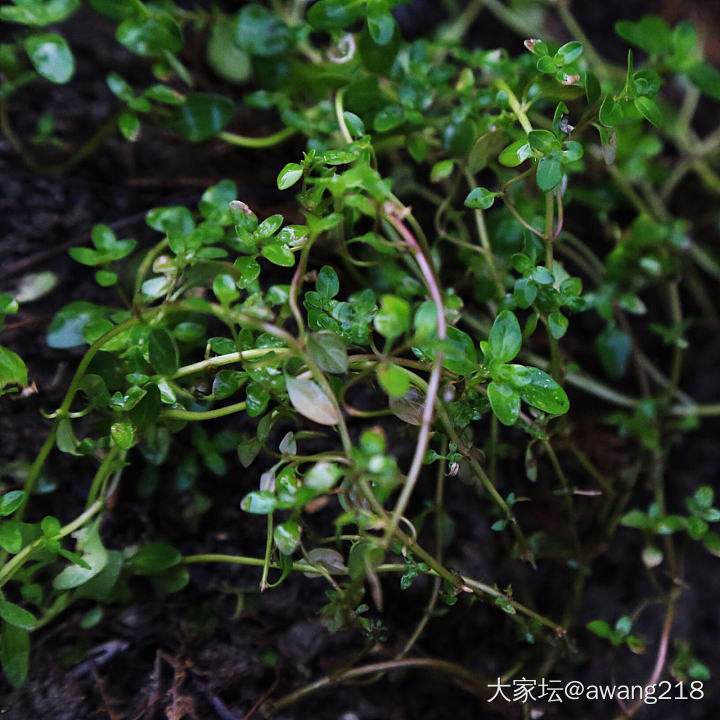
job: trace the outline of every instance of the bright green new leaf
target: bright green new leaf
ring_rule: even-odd
[[[488,337],[488,341],[493,360],[504,363],[508,362],[514,358],[520,350],[522,343],[522,334],[519,323],[515,315],[510,310],[504,310],[499,313],[494,322]]]
[[[491,407],[495,415],[501,423],[507,426],[513,425],[519,416],[521,402],[520,396],[516,390],[508,385],[495,382],[491,382],[488,386],[487,391]]]

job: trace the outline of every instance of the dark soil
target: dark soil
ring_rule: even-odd
[[[259,594],[257,571],[223,565],[194,566],[190,586],[179,594],[164,595],[148,580],[135,580],[132,604],[107,607],[101,623],[83,630],[79,621],[90,606],[74,606],[35,635],[28,687],[14,692],[0,679],[0,711],[8,720],[171,719],[190,718],[232,720],[261,716],[260,705],[341,668],[357,657],[359,665],[391,659],[413,631],[430,594],[429,582],[418,581],[403,593],[394,580],[384,582],[383,641],[367,640],[357,632],[327,633],[317,613],[326,601],[321,581],[291,576],[280,590]],[[277,168],[301,151],[301,145],[256,154],[212,142],[190,147],[157,129],[147,128],[135,146],[112,136],[87,161],[61,177],[44,176],[26,167],[5,137],[0,137],[0,290],[11,290],[25,273],[49,270],[57,274],[58,286],[41,300],[23,306],[3,331],[3,342],[24,356],[37,392],[23,399],[7,396],[0,401],[0,457],[9,472],[32,460],[49,427],[38,411],[57,408],[79,355],[47,348],[43,336],[56,309],[75,299],[114,303],[66,253],[69,246],[86,243],[93,223],[104,222],[149,246],[154,234],[143,222],[145,210],[159,205],[194,204],[205,187],[227,176],[241,187],[241,195],[261,216],[277,212],[292,216],[291,197],[273,191]],[[189,553],[214,552],[261,555],[265,521],[241,512],[239,499],[257,483],[257,469],[234,469],[228,478],[203,475],[197,489],[214,500],[208,513],[194,516],[188,511],[189,495],[177,490],[170,474],[160,477],[156,497],[143,495],[140,478],[127,475],[102,533],[106,546],[115,548],[161,537]],[[660,606],[644,613],[639,631],[649,642],[646,656],[621,653],[581,629],[590,619],[618,617],[653,592],[645,576],[637,574],[640,533],[622,530],[594,568],[578,618],[579,652],[561,640],[547,646],[557,660],[550,677],[607,684],[611,664],[616,683],[643,682],[653,665],[662,615]],[[281,720],[470,720],[523,717],[519,705],[486,702],[482,694],[422,669],[390,672],[372,684],[345,685],[321,691],[277,714]],[[52,107],[59,136],[77,148],[116,108],[105,87],[105,75],[120,64],[128,77],[149,78],[149,69],[114,43],[107,27],[88,12],[68,26],[69,39],[78,56],[78,75],[70,85],[29,88],[11,99],[8,118],[36,159],[57,160],[29,144],[39,114]],[[453,568],[502,587],[512,583],[517,597],[552,617],[559,617],[571,574],[560,561],[541,561],[538,570],[519,573],[480,506],[475,490],[460,479],[449,484],[447,504],[458,531],[446,562]],[[509,617],[463,598],[448,613],[432,619],[413,652],[416,657],[436,657],[457,662],[491,683],[526,651]],[[676,637],[692,641],[697,657],[720,674],[720,575],[717,560],[698,547],[689,550],[686,571],[690,584],[677,608]],[[720,424],[708,421],[671,450],[669,504],[680,510],[684,498],[702,483],[716,485],[720,466]],[[35,498],[31,512],[69,517],[83,500],[90,470],[56,454],[45,482],[61,490]],[[583,429],[586,452],[610,472],[625,464],[635,452],[601,424],[602,414],[583,395],[572,396],[577,426]],[[580,19],[600,50],[616,58],[623,53],[611,32],[612,21],[657,9],[655,1],[606,3],[578,3]],[[720,386],[718,343],[700,342],[707,351],[692,359],[684,378],[686,391],[700,400],[717,398]],[[550,491],[530,486],[523,476],[521,457],[511,453],[504,490],[534,495],[534,521],[549,530],[560,524]],[[638,717],[699,720],[718,716],[720,693],[707,683],[705,701],[660,704],[642,711]],[[548,705],[544,718],[611,718],[618,709],[609,703],[566,705]],[[519,43],[519,39],[483,14],[471,36],[486,47]],[[440,16],[434,3],[416,2],[402,10],[409,32],[420,34]],[[241,109],[233,124],[236,131],[260,134],[278,129],[271,116],[260,120]],[[198,73],[198,89],[217,88],[215,79]],[[651,494],[640,488],[634,505],[646,507]],[[201,59],[188,57],[193,67],[203,68]],[[13,31],[3,27],[0,39]]]

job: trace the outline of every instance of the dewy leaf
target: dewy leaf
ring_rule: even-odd
[[[487,389],[489,402],[495,415],[501,423],[507,426],[513,425],[519,416],[520,408],[520,396],[517,391],[508,385],[502,384],[495,382],[491,382]]]
[[[107,309],[89,302],[77,301],[69,304],[64,307],[56,314],[51,323],[47,336],[47,343],[51,348],[61,349],[73,347],[87,343],[82,333],[85,326],[92,321],[105,318],[107,314]]]
[[[347,349],[345,344],[338,334],[330,330],[322,330],[309,335],[307,339],[307,349],[313,359],[321,370],[331,373],[343,373],[347,371],[348,367]]]
[[[178,351],[176,347],[173,339],[169,332],[163,328],[152,328],[148,338],[148,348],[150,363],[156,372],[162,375],[171,376],[177,372],[179,365]]]
[[[228,124],[235,111],[235,102],[222,95],[206,93],[195,93],[188,96],[185,103],[176,107],[168,122],[169,127],[183,137],[193,142],[200,142],[216,135]]]
[[[518,140],[507,147],[500,153],[498,160],[501,164],[507,167],[516,167],[532,156],[532,149],[527,141],[523,140]]]
[[[25,39],[24,46],[37,72],[46,79],[57,84],[63,84],[69,81],[74,73],[75,65],[73,54],[64,38],[56,34],[37,34]]]
[[[286,385],[291,404],[303,416],[319,424],[326,425],[336,425],[340,419],[336,406],[314,380],[298,378],[287,376]]]
[[[504,363],[514,359],[520,350],[522,342],[522,334],[518,320],[512,312],[508,310],[504,310],[499,313],[494,322],[489,335],[488,340],[493,359]]]
[[[303,482],[304,485],[319,493],[324,493],[330,491],[337,483],[342,474],[342,472],[336,464],[325,462],[320,462],[315,464],[305,476]]]
[[[512,365],[512,383],[524,401],[530,405],[550,414],[565,414],[569,408],[569,400],[563,388],[548,374],[536,368],[519,365]]]
[[[282,169],[278,175],[277,182],[278,189],[283,190],[290,188],[300,180],[303,174],[302,166],[297,163],[287,163]]]
[[[29,632],[4,622],[2,626],[2,634],[0,638],[0,662],[6,677],[13,687],[19,688],[24,685],[27,677],[30,647]]]

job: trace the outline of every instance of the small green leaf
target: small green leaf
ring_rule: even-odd
[[[334,298],[339,292],[339,280],[336,271],[330,266],[325,265],[319,270],[316,285],[316,289],[319,294],[326,298]]]
[[[567,318],[559,311],[554,311],[548,317],[548,328],[553,338],[557,340],[563,337],[567,330],[569,322]]]
[[[285,52],[289,47],[291,39],[290,29],[278,15],[257,4],[251,4],[244,7],[237,15],[235,21],[235,41],[238,47],[251,55],[256,55],[264,57],[278,55]]]
[[[179,361],[178,350],[172,337],[168,331],[163,328],[152,328],[149,334],[148,341],[148,348],[150,363],[156,372],[162,375],[171,376],[177,372],[179,365]]]
[[[132,559],[132,568],[135,573],[141,575],[158,573],[179,564],[182,559],[182,555],[179,550],[166,543],[157,542],[148,544],[140,548],[136,555]]]
[[[492,206],[495,198],[501,195],[502,193],[492,192],[482,187],[478,187],[471,191],[466,198],[464,204],[471,209],[486,210]]]
[[[168,122],[170,129],[192,142],[199,142],[215,136],[228,124],[235,112],[235,103],[225,96],[207,93],[195,93],[187,96],[186,102],[175,109]]]
[[[512,379],[512,384],[518,391],[523,400],[530,405],[548,413],[557,415],[566,413],[569,408],[569,401],[567,395],[561,386],[548,374],[536,368],[517,365],[510,366],[513,372]]]
[[[25,491],[17,490],[7,492],[0,497],[0,516],[8,516],[14,513],[22,503],[25,496]]]
[[[118,280],[118,275],[112,271],[104,270],[97,270],[94,275],[96,282],[102,287],[110,287],[116,284]]]
[[[124,451],[128,450],[134,445],[135,437],[133,426],[127,422],[115,422],[111,427],[111,434],[113,441],[117,447]]]
[[[283,190],[290,188],[302,178],[303,172],[302,166],[297,163],[287,163],[282,169],[278,175],[277,182],[278,189]]]
[[[141,122],[135,113],[125,112],[118,117],[118,127],[122,135],[130,142],[134,142],[139,138],[141,126]]]
[[[361,17],[364,11],[363,4],[358,2],[348,2],[348,0],[320,0],[309,8],[307,15],[308,22],[317,30],[324,30],[341,29],[347,27]]]
[[[302,483],[307,487],[319,493],[325,493],[330,491],[337,483],[342,474],[342,472],[338,466],[332,463],[324,462],[320,462],[315,464],[305,476]]]
[[[0,524],[0,546],[9,553],[14,554],[18,553],[21,549],[23,544],[23,538],[20,523],[12,520],[6,520]]]
[[[555,56],[564,66],[573,62],[581,56],[583,51],[583,43],[576,41],[571,41],[561,46],[556,53]]]
[[[0,638],[0,661],[6,677],[13,687],[19,688],[24,685],[27,677],[30,648],[29,632],[4,622],[2,628],[2,634]]]
[[[213,280],[213,291],[218,300],[224,307],[228,307],[240,297],[240,293],[236,286],[234,279],[230,274],[219,274]]]
[[[595,620],[588,623],[586,627],[592,632],[600,637],[605,638],[609,638],[612,634],[612,630],[610,626],[606,621],[602,620]]]
[[[380,384],[390,397],[401,397],[405,395],[409,389],[410,385],[410,381],[408,376],[401,368],[394,364],[390,363],[381,363],[377,369],[377,376]]]
[[[211,27],[209,39],[206,48],[207,61],[220,77],[231,82],[240,83],[245,82],[252,74],[251,62],[248,53],[240,49],[235,42],[235,25],[221,16],[217,16]]]
[[[4,599],[0,598],[0,618],[10,625],[24,630],[31,631],[36,627],[37,620],[33,614],[17,605]]]
[[[68,44],[62,36],[53,33],[32,35],[25,39],[24,46],[37,72],[46,79],[57,84],[63,84],[69,81],[74,73],[75,65],[73,54]]]
[[[277,500],[274,494],[268,491],[262,490],[248,493],[241,502],[241,508],[246,512],[253,514],[259,514],[266,515],[273,512],[277,504]]]
[[[623,112],[620,103],[615,102],[611,95],[607,95],[603,101],[599,111],[599,119],[602,124],[607,127],[614,127],[620,124],[623,118]]]
[[[395,21],[390,12],[383,12],[378,14],[369,14],[367,20],[368,26],[368,30],[374,42],[381,46],[385,46],[392,40],[395,30]]]
[[[596,349],[606,373],[611,378],[618,379],[624,375],[627,370],[632,351],[632,341],[629,335],[617,328],[608,327],[596,338]]]
[[[276,546],[281,553],[288,556],[292,555],[300,542],[300,525],[295,521],[289,520],[276,526],[273,532],[273,538]]]
[[[273,264],[284,267],[292,267],[295,263],[295,257],[289,245],[283,242],[273,242],[262,247],[261,254]]]
[[[389,340],[393,340],[409,330],[410,324],[410,307],[407,301],[395,295],[384,295],[381,299],[381,307],[375,316],[374,321],[374,327],[379,333]]]
[[[345,373],[348,368],[347,348],[341,337],[336,333],[330,330],[322,330],[309,335],[307,339],[307,349],[313,359],[321,370],[331,373]]]
[[[543,153],[544,154],[549,154],[556,150],[559,150],[561,146],[560,142],[552,132],[545,130],[533,130],[528,133],[528,142],[532,149]]]
[[[662,125],[663,116],[657,104],[651,98],[644,96],[639,96],[634,99],[634,104],[637,110],[651,123],[656,126]]]
[[[22,388],[26,387],[28,382],[27,368],[22,358],[13,351],[0,345],[0,395],[4,394],[6,386],[18,386]]]
[[[488,386],[487,392],[491,407],[495,415],[501,423],[507,426],[513,425],[516,421],[519,415],[521,402],[519,393],[509,385],[502,384],[495,382],[491,382]]]
[[[116,34],[117,41],[133,52],[144,57],[152,57],[161,55],[165,50],[175,54],[183,48],[183,37],[180,27],[170,14],[163,12],[147,12],[135,14],[123,20],[118,27]]]
[[[536,181],[539,189],[545,192],[549,192],[553,190],[562,182],[563,174],[562,164],[558,158],[554,156],[545,156],[540,159],[537,166]]]
[[[515,167],[520,165],[533,155],[532,149],[528,142],[524,140],[518,140],[507,147],[500,153],[498,160],[501,164],[507,167]]]
[[[510,310],[504,310],[499,313],[494,322],[488,337],[489,346],[494,360],[505,363],[515,358],[520,350],[522,343],[522,334],[519,323],[515,315]]]

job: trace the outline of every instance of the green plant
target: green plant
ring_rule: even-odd
[[[374,641],[384,642],[386,628],[368,612],[383,609],[383,577],[396,573],[404,590],[421,574],[434,578],[428,610],[397,662],[411,649],[440,598],[450,605],[467,593],[513,616],[524,642],[555,641],[576,630],[577,610],[593,562],[622,525],[645,533],[644,567],[651,574],[664,563],[671,582],[660,591],[671,623],[683,569],[671,536],[682,529],[716,555],[720,551],[712,489],[703,485],[687,502],[689,517],[667,512],[664,440],[720,409],[694,400],[680,389],[689,322],[682,308],[687,297],[704,312],[710,303],[706,282],[720,279],[718,260],[693,237],[688,218],[672,217],[669,202],[685,175],[695,173],[709,194],[720,190],[714,162],[720,139],[715,132],[693,147],[692,117],[701,93],[720,98],[720,74],[703,61],[694,31],[687,23],[670,30],[657,17],[617,25],[619,35],[649,54],[639,66],[630,51],[625,69],[602,61],[561,2],[557,11],[576,38],[566,43],[528,38],[525,53],[513,58],[506,50],[466,49],[458,41],[473,18],[467,13],[432,37],[406,43],[391,13],[396,1],[321,0],[304,12],[302,1],[247,5],[233,15],[158,3],[90,1],[90,7],[117,24],[117,41],[151,61],[155,82],[139,92],[115,72],[106,80],[123,107],[111,121],[130,142],[138,139],[146,120],[196,143],[212,138],[259,152],[301,133],[306,150],[278,165],[277,188],[295,192],[303,223],[287,223],[280,213],[260,219],[226,179],[205,190],[196,210],[182,206],[153,208],[145,221],[160,236],[149,250],[96,224],[91,247],[73,247],[71,258],[94,269],[99,286],[116,289],[118,301],[72,303],[57,312],[46,338],[53,349],[88,345],[24,485],[0,498],[1,585],[19,601],[0,600],[3,625],[0,658],[9,682],[20,687],[26,678],[30,635],[75,602],[127,602],[133,575],[149,576],[168,593],[185,588],[195,563],[233,563],[259,567],[261,591],[278,586],[295,570],[329,584],[324,617],[332,629],[355,625]],[[266,518],[263,556],[185,553],[162,539],[117,550],[104,547],[100,528],[126,468],[142,471],[149,503],[158,466],[173,466],[178,484],[190,493],[201,465],[221,477],[236,465],[257,470],[258,483],[243,485],[242,510]],[[498,585],[467,577],[444,563],[454,529],[444,501],[458,474],[477,485],[479,515],[496,531],[519,566],[558,561],[575,576],[560,619],[551,619]],[[3,103],[38,75],[56,84],[71,80],[74,60],[62,36],[33,30],[70,18],[79,2],[17,3],[0,7],[0,16],[25,27],[18,45],[2,47]],[[261,87],[242,100],[250,108],[274,109],[284,127],[263,139],[229,133],[236,98],[192,91],[192,72],[180,60],[184,34],[209,27],[207,58],[219,76],[240,85],[252,76]],[[26,522],[25,512],[46,461],[54,450],[96,460],[84,508],[65,524],[53,516]],[[576,443],[567,389],[617,408],[608,418],[624,436],[638,440],[635,459],[621,474],[598,468]],[[506,445],[523,448],[528,479],[554,485],[559,524],[527,535],[516,505],[528,499],[500,472]],[[600,618],[586,627],[614,645],[642,649],[626,614],[613,627]],[[649,358],[638,336],[645,317],[671,348],[666,372]],[[27,383],[24,365],[12,351],[0,347],[1,388]],[[593,217],[606,244],[576,236],[565,224],[570,210]],[[626,509],[642,469],[648,471],[654,499],[647,512]],[[437,469],[433,501],[418,517],[409,515],[422,495],[420,475],[431,464]],[[678,108],[659,91],[668,76],[681,84],[685,97]],[[589,527],[578,507],[593,498],[601,529]],[[393,441],[413,427],[409,463]],[[659,297],[668,304],[664,325],[647,308]],[[626,394],[629,367],[636,368],[641,396]],[[663,143],[674,144],[680,156],[671,169],[664,160]],[[675,671],[695,677],[692,657],[681,655]],[[132,255],[136,260],[130,283],[118,271]],[[213,501],[195,492],[193,512]],[[570,344],[570,337],[585,338],[591,327],[596,342]],[[11,296],[2,296],[5,313],[17,309]],[[578,481],[567,470],[574,462],[583,470]],[[172,449],[191,447],[178,464]],[[617,207],[633,215],[618,221]],[[40,569],[53,580],[36,582]]]

